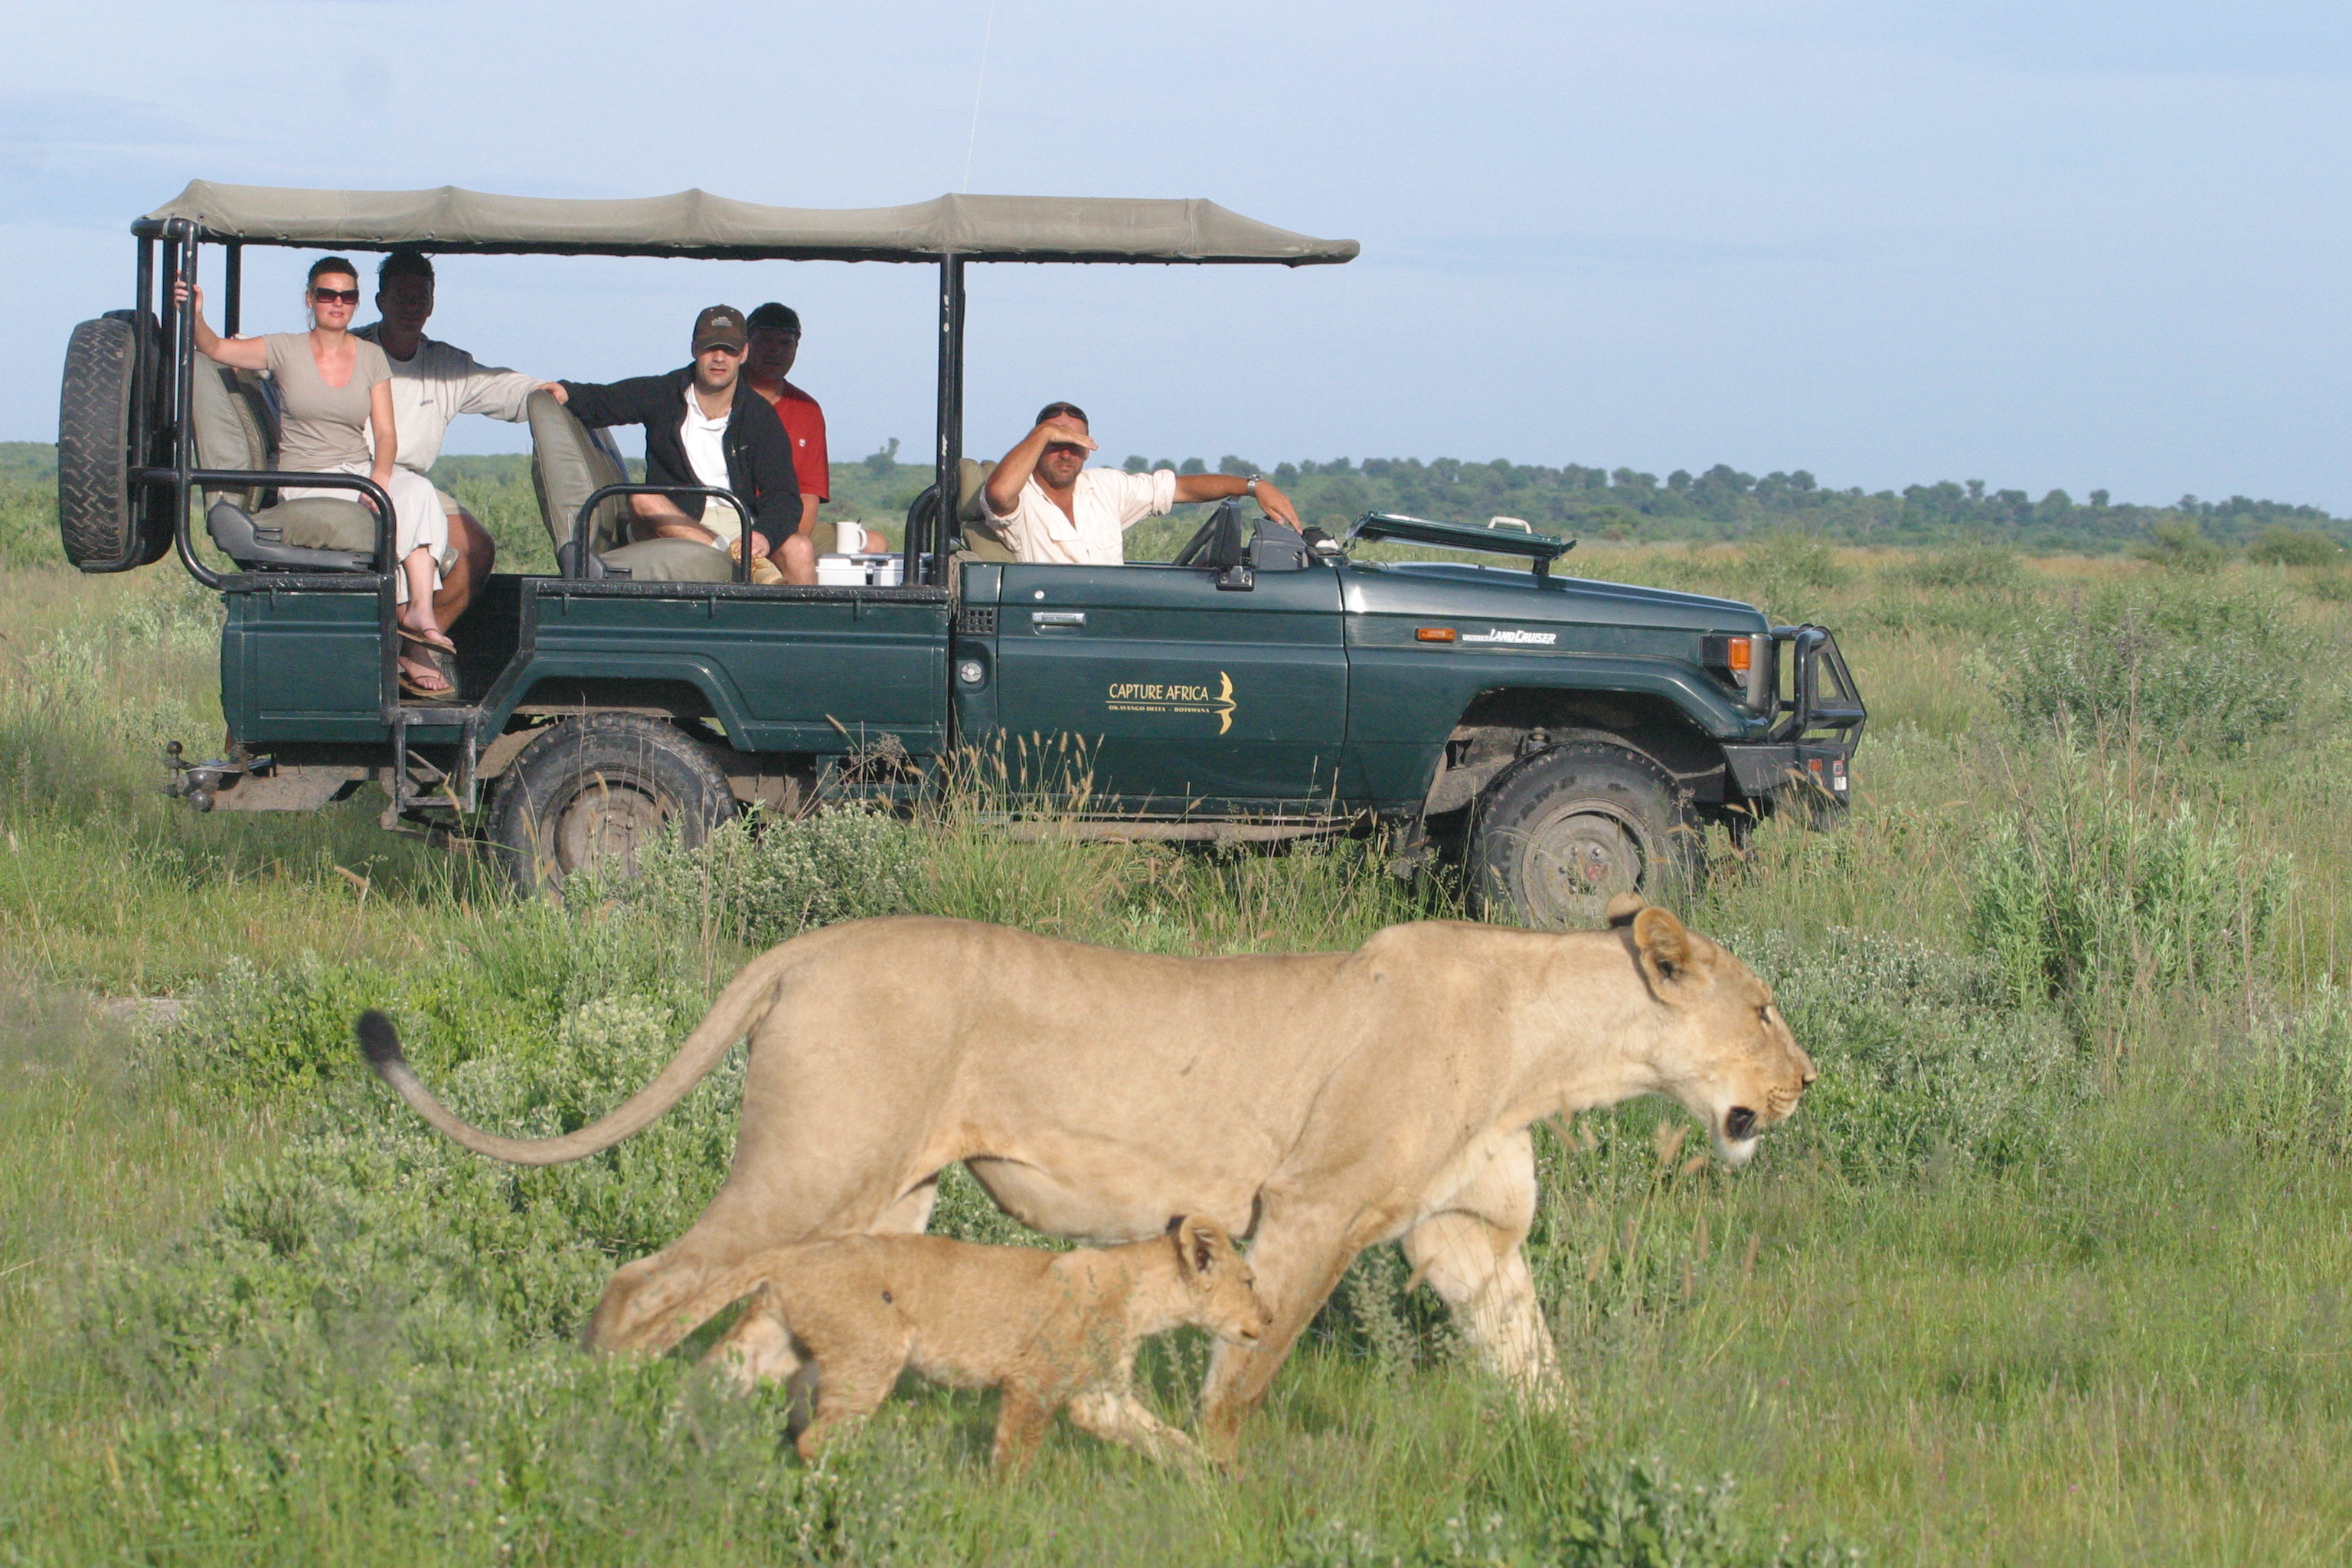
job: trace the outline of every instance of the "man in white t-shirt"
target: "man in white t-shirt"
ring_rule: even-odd
[[[425,336],[422,329],[434,312],[436,279],[431,258],[417,250],[394,250],[379,265],[375,302],[382,319],[355,333],[383,348],[389,363],[399,466],[429,477],[450,424],[461,414],[477,414],[510,422],[521,422],[530,393],[552,384],[519,372],[480,366],[469,353]],[[438,491],[456,561],[435,596],[436,618],[445,626],[460,615],[492,569],[496,552],[485,528],[454,497]]]
[[[1268,479],[1222,474],[1180,475],[1167,468],[1141,474],[1085,467],[1086,454],[1096,449],[1086,414],[1073,404],[1056,401],[1040,411],[1034,428],[1005,456],[991,475],[983,492],[987,512],[1005,532],[1019,561],[1053,563],[1114,565],[1124,564],[1124,531],[1144,518],[1167,514],[1175,504],[1216,500],[1238,495],[1251,495],[1267,515],[1295,529],[1300,525],[1293,506]]]

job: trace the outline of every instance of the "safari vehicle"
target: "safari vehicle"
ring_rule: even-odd
[[[1374,513],[1335,540],[1219,507],[1171,563],[1108,568],[1018,563],[983,540],[977,498],[985,467],[962,459],[964,269],[977,261],[1318,265],[1349,261],[1359,247],[1271,228],[1206,202],[950,195],[907,207],[824,212],[751,205],[696,193],[637,201],[560,201],[468,194],[301,191],[198,184],[138,222],[134,306],[76,327],[64,369],[58,496],[67,553],[85,572],[131,570],[169,553],[226,602],[220,660],[226,750],[209,762],[173,753],[176,791],[200,810],[314,810],[376,783],[387,826],[472,834],[499,847],[522,889],[541,889],[671,825],[690,844],[752,803],[789,815],[841,798],[919,801],[967,753],[1004,757],[1008,827],[1110,837],[1273,841],[1390,825],[1408,861],[1439,849],[1464,857],[1476,908],[1541,925],[1588,917],[1611,890],[1652,888],[1695,868],[1706,821],[1741,826],[1791,806],[1818,820],[1842,805],[1866,713],[1827,629],[1775,626],[1743,603],[1552,575],[1570,540]],[[627,475],[613,449],[543,394],[530,409],[534,479],[561,571],[492,576],[458,628],[458,701],[404,701],[396,679],[389,501],[366,478],[276,472],[269,402],[251,380],[200,358],[168,284],[219,247],[224,329],[238,331],[241,248],[251,244],[330,249],[901,262],[938,267],[937,482],[909,510],[896,581],[845,587],[666,581],[624,564]],[[1034,816],[1018,806],[1081,755],[1087,788]],[[1510,567],[1393,559],[1399,544],[1510,557]],[[296,483],[352,490],[353,499],[275,500]],[[200,524],[235,569],[215,571],[194,546]]]

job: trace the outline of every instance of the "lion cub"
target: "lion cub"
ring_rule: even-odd
[[[796,1442],[803,1458],[813,1458],[835,1428],[878,1409],[906,1368],[948,1386],[1001,1389],[992,1458],[1000,1468],[1017,1471],[1033,1457],[1056,1408],[1066,1405],[1079,1428],[1159,1458],[1199,1457],[1189,1438],[1154,1417],[1131,1393],[1132,1364],[1140,1340],[1190,1323],[1242,1345],[1255,1342],[1272,1323],[1246,1263],[1214,1220],[1193,1215],[1174,1219],[1162,1237],[1120,1247],[1055,1253],[1037,1248],[984,1246],[924,1235],[859,1236],[780,1247],[754,1261],[749,1274],[759,1285],[744,1314],[706,1358],[746,1383],[787,1373],[803,1358],[815,1363],[815,1414]]]

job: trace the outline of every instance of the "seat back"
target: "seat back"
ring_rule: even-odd
[[[996,462],[962,458],[959,467],[957,527],[950,531],[958,542],[954,549],[961,559],[1006,563],[1016,560],[1009,532],[987,513],[982,492]],[[909,506],[907,520],[908,537],[917,542],[917,549],[927,552],[933,548],[931,535],[938,520],[938,488],[935,484],[923,490]]]
[[[213,541],[243,569],[315,572],[366,571],[373,568],[375,534],[373,514],[355,500],[335,496],[316,496],[274,504],[276,492],[257,487],[207,486],[206,528]],[[276,467],[277,415],[266,383],[255,374],[200,360],[192,377],[191,420],[199,466],[209,468],[266,470]]]
[[[275,419],[257,378],[200,357],[193,374],[191,413],[198,465],[211,468],[264,470],[274,467]],[[265,494],[247,487],[205,487],[206,500],[226,499],[248,512],[265,502]]]
[[[544,522],[559,555],[572,542],[578,510],[595,490],[608,485],[628,482],[625,464],[604,430],[591,431],[549,393],[534,391],[527,400],[526,412],[532,437],[532,479]],[[631,509],[626,497],[613,497],[598,506],[589,527],[589,549],[599,555],[627,543]]]

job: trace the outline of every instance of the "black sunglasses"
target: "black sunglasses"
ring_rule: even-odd
[[[361,297],[359,289],[339,289],[315,287],[311,291],[313,301],[320,303],[333,302],[356,306]]]

